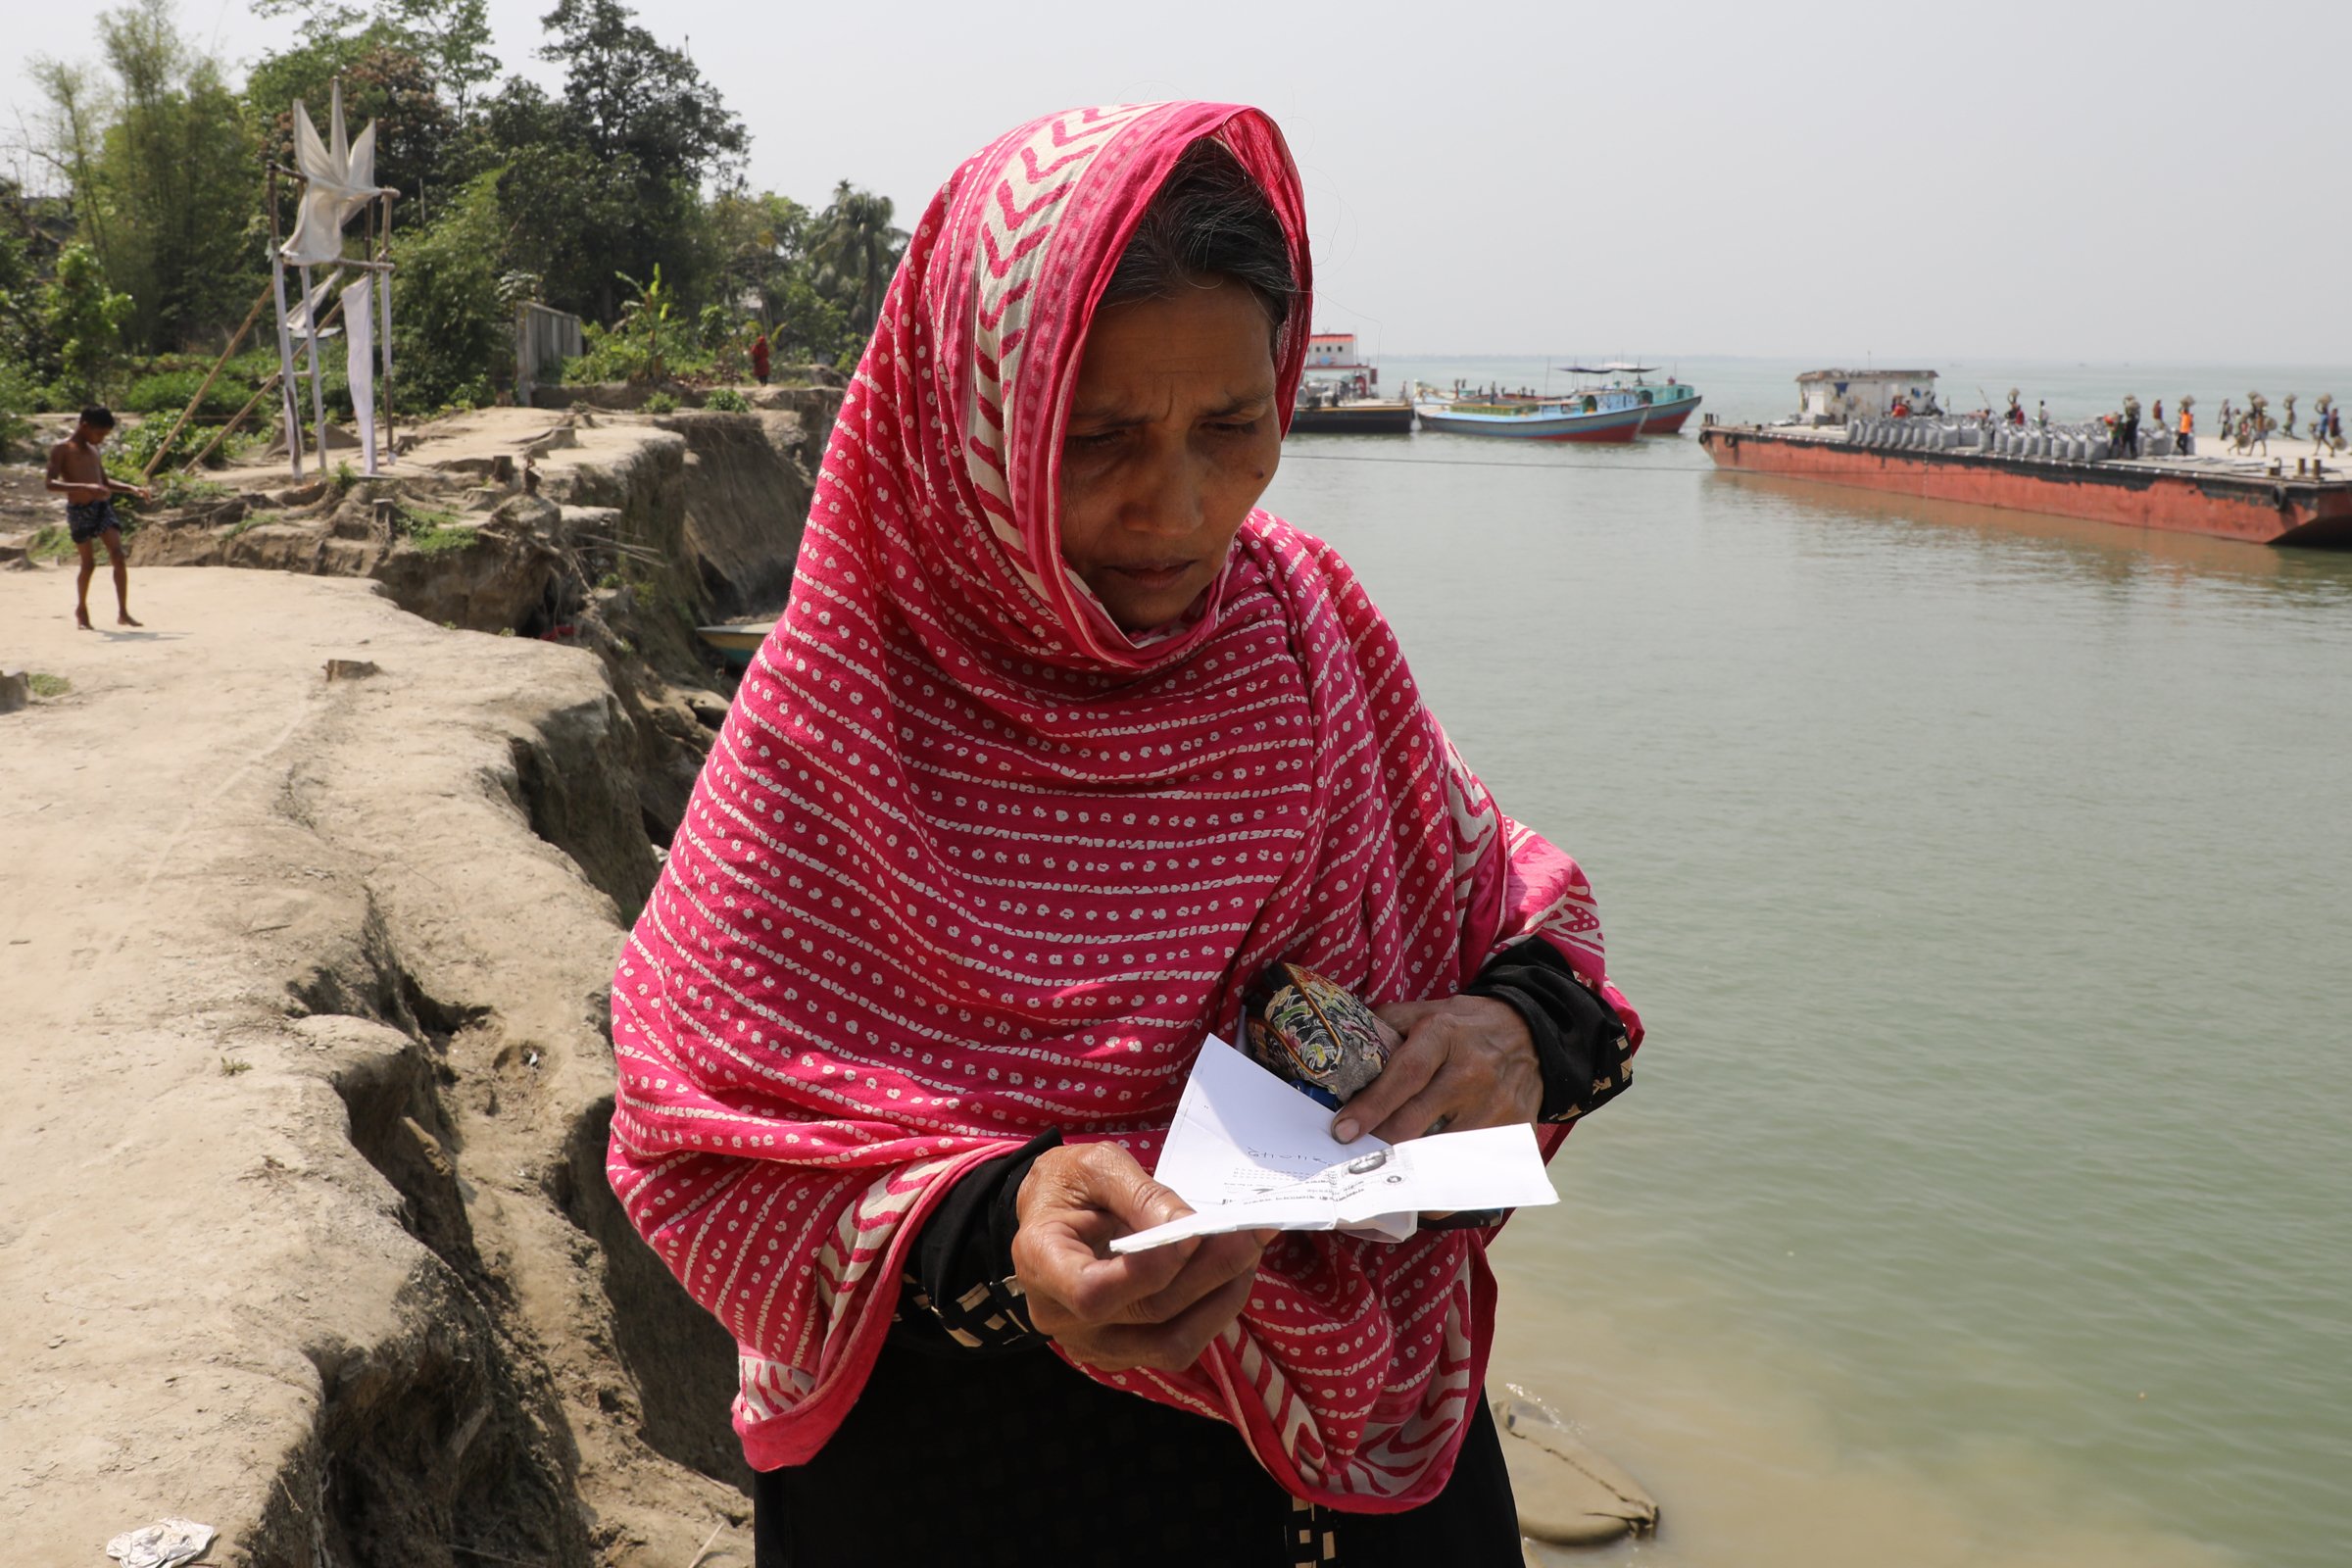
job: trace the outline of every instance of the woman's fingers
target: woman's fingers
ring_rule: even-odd
[[[1382,1019],[1406,1033],[1381,1076],[1350,1100],[1334,1121],[1333,1136],[1345,1144],[1368,1129],[1389,1143],[1404,1142],[1442,1128],[1461,1130],[1532,1120],[1542,1102],[1541,1074],[1525,1021],[1510,1004],[1485,997],[1456,997],[1441,1003],[1400,1004],[1379,1009]]]
[[[1389,1124],[1397,1109],[1431,1085],[1445,1065],[1451,1042],[1432,1011],[1413,1019],[1382,1073],[1347,1102],[1333,1122],[1332,1136],[1343,1144],[1351,1142],[1364,1131]]]
[[[1232,1324],[1248,1301],[1254,1275],[1237,1276],[1166,1322],[1147,1325],[1114,1324],[1058,1337],[1063,1348],[1076,1359],[1102,1370],[1115,1371],[1139,1367],[1177,1372],[1193,1365],[1219,1334]]]
[[[1077,1228],[1048,1217],[1024,1222],[1014,1238],[1012,1253],[1016,1277],[1030,1305],[1032,1320],[1041,1331],[1051,1334],[1070,1323],[1114,1321],[1130,1306],[1169,1288],[1199,1246],[1195,1241],[1123,1256],[1102,1257]]]
[[[1200,1245],[1166,1287],[1132,1304],[1123,1316],[1126,1321],[1153,1323],[1174,1321],[1201,1300],[1228,1289],[1234,1280],[1253,1277],[1264,1246],[1247,1232],[1201,1238]]]
[[[1031,1320],[1040,1331],[1061,1339],[1074,1329],[1164,1324],[1176,1321],[1202,1300],[1253,1276],[1264,1246],[1249,1234],[1217,1236],[1126,1256],[1077,1258],[1084,1248],[1072,1238],[1056,1242],[1041,1233],[1034,1245],[1060,1254],[1042,1257],[1023,1285],[1029,1296]],[[1160,1253],[1179,1253],[1178,1259],[1159,1261]],[[1022,1245],[1016,1237],[1016,1261]]]
[[[1067,1342],[1075,1335],[1112,1325],[1162,1325],[1182,1319],[1200,1303],[1252,1275],[1265,1243],[1258,1233],[1198,1238],[1123,1256],[1106,1253],[1108,1241],[1193,1212],[1172,1191],[1149,1177],[1125,1151],[1105,1144],[1054,1150],[1036,1161],[1017,1198],[1020,1222],[1012,1250],[1016,1275],[1029,1301],[1031,1320],[1040,1331]]]

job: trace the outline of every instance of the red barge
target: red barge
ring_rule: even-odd
[[[2310,460],[2162,456],[2124,459],[2076,455],[2018,454],[2002,448],[2052,446],[2050,441],[2021,443],[1991,421],[1936,426],[1934,415],[1918,419],[1856,418],[1852,423],[1725,424],[1708,416],[1699,442],[1718,467],[1914,497],[2274,545],[2352,548],[2352,472],[2318,457]]]

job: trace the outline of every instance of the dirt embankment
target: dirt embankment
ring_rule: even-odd
[[[24,1563],[94,1562],[112,1533],[174,1513],[220,1527],[212,1562],[257,1565],[686,1564],[716,1530],[706,1568],[748,1562],[748,1506],[726,1415],[733,1348],[627,1229],[601,1176],[612,1083],[605,991],[617,942],[656,872],[630,775],[625,717],[596,659],[534,641],[446,632],[400,611],[371,583],[238,570],[137,572],[132,593],[146,632],[74,632],[66,571],[0,572],[5,659],[71,680],[71,691],[0,719],[0,986],[14,1091],[0,1109],[0,1352],[11,1369],[0,1403],[0,1537]],[[371,662],[376,672],[327,681],[327,659]]]
[[[693,636],[695,624],[771,614],[783,600],[839,389],[796,388],[777,407],[741,414],[691,410],[657,416],[586,408],[483,410],[404,431],[402,457],[375,479],[339,472],[295,483],[281,467],[223,471],[227,494],[145,523],[130,538],[133,566],[224,565],[376,579],[400,606],[435,624],[557,641],[597,652],[621,699],[647,831],[662,842],[674,827],[723,704],[724,671]]]

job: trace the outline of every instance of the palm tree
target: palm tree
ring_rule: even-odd
[[[815,268],[814,285],[848,313],[853,329],[861,335],[871,331],[908,235],[892,225],[893,204],[887,197],[857,189],[844,179],[837,186],[831,203],[817,220],[808,255]]]

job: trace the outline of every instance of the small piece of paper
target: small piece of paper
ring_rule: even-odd
[[[1195,1214],[1111,1242],[1114,1254],[1138,1251],[1192,1237],[1245,1230],[1365,1230],[1396,1241],[1411,1233],[1419,1213],[1532,1206],[1557,1202],[1532,1130],[1526,1124],[1440,1134],[1393,1146],[1369,1135],[1343,1146],[1328,1133],[1330,1112],[1213,1035],[1205,1042],[1194,1066],[1154,1175],[1195,1208]]]

